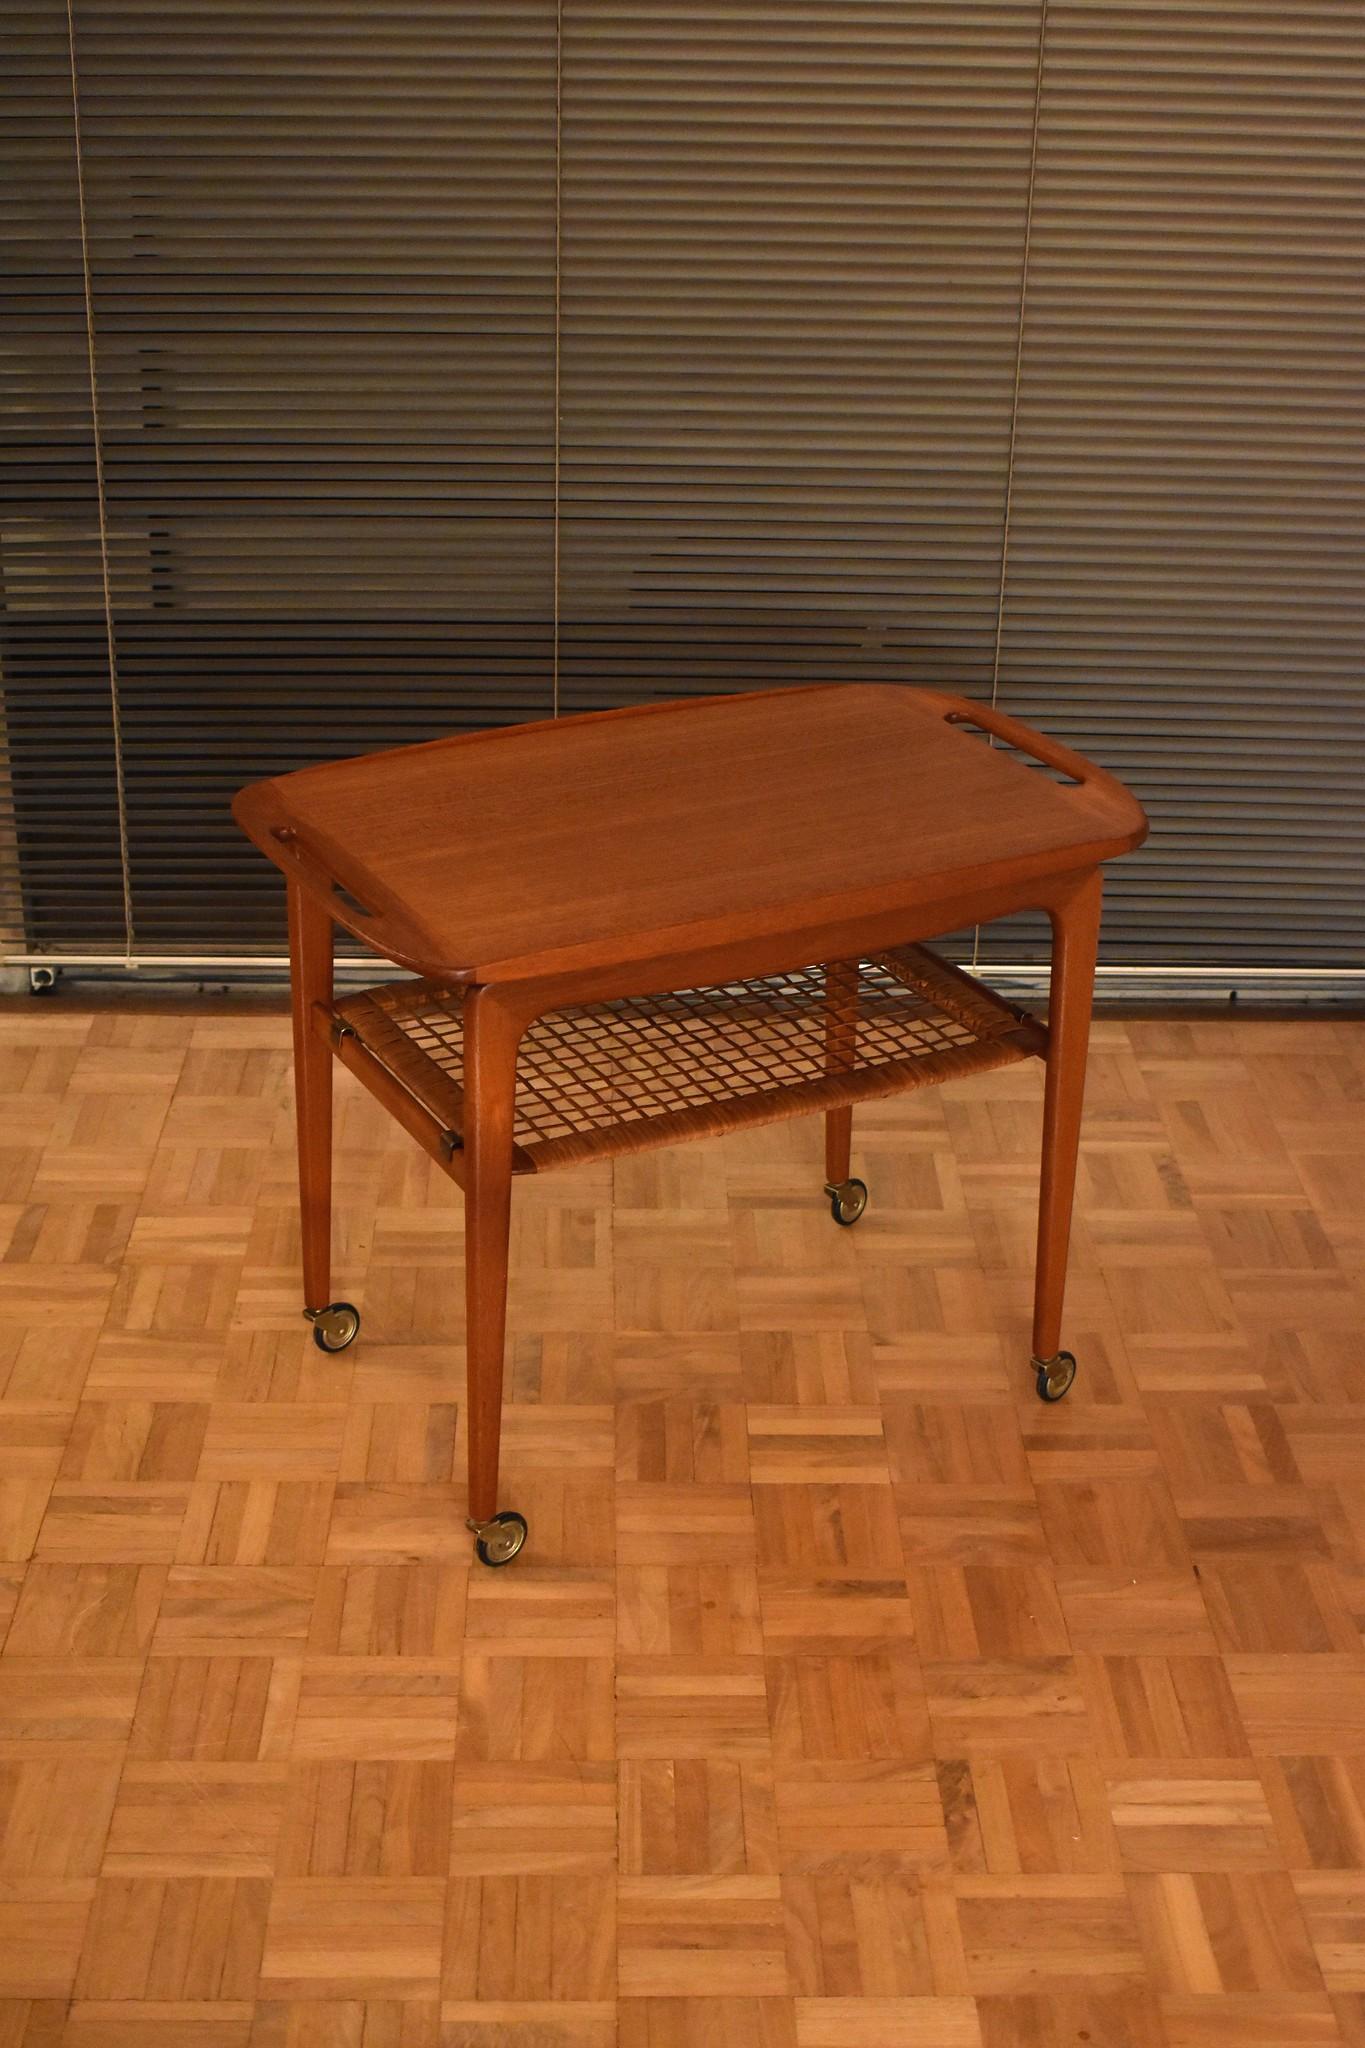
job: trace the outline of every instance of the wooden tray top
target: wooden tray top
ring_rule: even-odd
[[[334,919],[375,951],[446,985],[569,975],[895,915],[906,938],[943,930],[967,891],[1020,885],[1092,867],[1141,843],[1147,824],[1139,803],[1102,769],[988,708],[928,690],[841,684],[660,704],[470,734],[311,768],[248,786],[233,803],[237,822],[273,861],[327,893]]]

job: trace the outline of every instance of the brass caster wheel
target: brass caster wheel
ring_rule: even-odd
[[[852,1226],[863,1214],[868,1202],[868,1190],[865,1183],[859,1178],[851,1178],[839,1184],[826,1184],[825,1191],[831,1198],[831,1213],[835,1222],[845,1227]]]
[[[1051,1360],[1041,1361],[1035,1357],[1032,1361],[1036,1371],[1036,1391],[1040,1399],[1049,1403],[1061,1400],[1070,1389],[1076,1376],[1077,1364],[1074,1355],[1067,1351],[1059,1351]]]
[[[360,1313],[351,1303],[335,1302],[318,1311],[305,1310],[305,1315],[312,1324],[314,1342],[324,1353],[333,1354],[345,1349],[355,1340],[360,1328]]]
[[[526,1520],[518,1511],[501,1511],[484,1524],[470,1521],[466,1524],[475,1535],[475,1553],[481,1563],[490,1567],[507,1566],[519,1553],[527,1540],[528,1528]]]

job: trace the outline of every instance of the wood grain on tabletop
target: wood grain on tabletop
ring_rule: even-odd
[[[1140,843],[1147,827],[1139,804],[1115,779],[1035,733],[1026,743],[1086,779],[1058,781],[948,719],[958,711],[1002,731],[1023,732],[995,712],[929,691],[859,684],[653,705],[446,739],[299,771],[243,790],[233,807],[240,824],[275,862],[345,891],[329,900],[335,918],[391,958],[423,971],[493,981],[665,956],[892,912],[905,939],[921,906],[953,895],[1091,867]]]

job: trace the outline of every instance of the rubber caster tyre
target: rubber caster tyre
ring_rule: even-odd
[[[518,1512],[509,1510],[498,1513],[487,1522],[476,1526],[475,1553],[480,1563],[491,1568],[499,1568],[507,1565],[520,1553],[527,1539],[528,1527],[525,1517]]]
[[[841,1226],[850,1227],[857,1222],[866,1209],[868,1201],[868,1188],[860,1178],[851,1178],[839,1184],[827,1184],[826,1191],[831,1199],[831,1213],[834,1221]]]
[[[1045,1402],[1052,1403],[1060,1400],[1068,1393],[1076,1378],[1077,1364],[1074,1355],[1067,1351],[1059,1351],[1054,1358],[1046,1362],[1035,1359],[1037,1396]]]
[[[360,1313],[354,1305],[346,1302],[335,1302],[322,1309],[310,1314],[314,1344],[325,1353],[334,1354],[345,1350],[356,1339],[360,1329]]]

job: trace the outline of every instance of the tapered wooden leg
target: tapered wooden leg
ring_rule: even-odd
[[[849,1178],[851,1170],[852,1106],[846,1105],[826,1112],[825,1130],[826,1184],[837,1187]]]
[[[850,1065],[856,1048],[858,970],[856,964],[844,961],[825,965],[825,1038],[827,1067],[835,1072]],[[852,1105],[845,1105],[825,1112],[826,1184],[831,1187],[841,1186],[849,1177],[851,1169]]]
[[[520,1028],[489,990],[474,990],[464,1005],[465,1093],[466,1334],[469,1501],[470,1526],[487,1524],[497,1511],[498,1475],[502,1401],[516,1057]]]
[[[333,988],[333,925],[324,903],[292,878],[288,884],[288,904],[304,1301],[308,1311],[320,1311],[330,1303],[331,1186],[332,1182],[332,1053],[313,1028],[312,1013],[315,1002],[331,1003]]]
[[[1059,1348],[1101,909],[1102,881],[1097,870],[1051,916],[1053,939],[1033,1332],[1034,1361],[1045,1364],[1056,1358]]]

